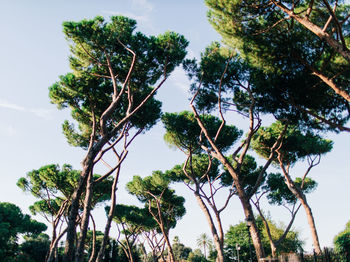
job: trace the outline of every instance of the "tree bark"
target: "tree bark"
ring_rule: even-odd
[[[92,215],[90,215],[92,223],[93,223],[93,234],[92,251],[90,257],[89,262],[93,262],[96,261],[97,254],[96,251],[96,225]]]
[[[227,169],[232,177],[235,184],[238,195],[239,198],[244,211],[245,218],[248,219],[248,218],[252,219],[252,223],[249,229],[253,244],[256,252],[257,258],[258,260],[265,257],[265,253],[261,242],[261,238],[256,224],[254,215],[251,204],[250,205],[250,200],[246,193],[245,192],[243,187],[240,182],[237,174],[232,166],[228,161],[222,154],[219,150],[217,156],[219,160]]]
[[[286,183],[291,192],[296,196],[302,205],[306,213],[307,218],[308,222],[310,228],[313,241],[313,245],[317,254],[322,254],[322,251],[320,245],[317,231],[313,215],[310,207],[308,203],[307,202],[305,194],[301,191],[299,187],[295,185],[295,184],[288,173],[280,159],[279,158],[280,165],[286,180]]]
[[[83,262],[84,260],[84,252],[85,240],[87,233],[90,215],[91,206],[91,202],[93,193],[93,172],[91,168],[91,171],[88,177],[87,183],[86,192],[84,203],[84,211],[81,223],[81,230],[79,238],[77,245],[77,248],[75,258],[76,262]]]
[[[195,197],[206,218],[210,228],[212,234],[215,247],[215,248],[217,252],[217,257],[216,261],[218,262],[222,262],[224,261],[223,250],[223,245],[222,245],[215,226],[213,220],[209,211],[205,204],[201,198],[198,192],[194,192]]]
[[[342,44],[337,41],[330,35],[326,32],[306,18],[307,17],[302,17],[296,14],[280,2],[274,1],[276,0],[271,0],[274,5],[275,5],[288,15],[293,18],[310,31],[316,35],[321,39],[327,42],[330,47],[334,49],[337,53],[344,57],[349,63],[350,61],[350,53],[349,49],[345,48]]]
[[[261,238],[256,224],[254,214],[250,202],[250,197],[246,193],[243,186],[242,186],[240,181],[238,175],[233,167],[230,163],[218,148],[211,138],[207,130],[201,121],[199,115],[197,111],[193,105],[191,105],[192,109],[194,113],[198,123],[202,130],[206,138],[212,147],[214,151],[211,152],[212,155],[221,162],[228,171],[233,179],[237,192],[239,198],[244,211],[245,219],[249,218],[252,219],[252,224],[250,227],[250,233],[256,253],[258,260],[265,257],[265,253],[261,242]]]
[[[113,182],[111,192],[111,206],[109,211],[107,220],[104,232],[104,235],[99,252],[97,257],[96,262],[100,262],[102,261],[108,239],[110,229],[112,220],[113,218],[114,211],[116,200],[116,188],[118,181],[120,168],[118,168],[116,174],[116,176]]]

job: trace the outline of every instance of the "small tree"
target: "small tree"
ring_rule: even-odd
[[[124,241],[122,242],[118,237],[117,241],[123,249],[130,262],[134,261],[134,252],[139,235],[143,233],[144,231],[148,231],[156,226],[155,221],[150,217],[147,209],[143,208],[139,208],[135,206],[128,206],[120,204],[115,206],[114,212],[113,219],[116,222],[119,234],[124,234]],[[106,207],[106,212],[109,212],[110,207]]]
[[[286,244],[286,239],[291,229],[296,216],[301,206],[296,196],[290,191],[288,187],[284,181],[284,177],[280,174],[270,173],[267,177],[265,182],[255,196],[257,196],[252,201],[259,213],[261,219],[265,228],[266,235],[270,243],[271,253],[272,257],[277,257],[278,251],[284,249],[282,246]],[[265,195],[268,200],[269,204],[281,206],[288,210],[291,217],[289,222],[286,227],[282,229],[278,229],[278,234],[272,232],[271,226],[276,227],[271,220],[266,217],[264,213],[260,204],[261,198]],[[303,193],[306,194],[312,192],[316,188],[317,184],[315,181],[310,178],[295,178],[294,183],[300,187],[302,182],[304,184],[302,188]]]
[[[58,243],[63,235],[66,233],[66,228],[62,229],[71,204],[71,200],[74,189],[78,185],[80,171],[72,169],[72,166],[65,164],[60,169],[59,165],[51,164],[52,165],[47,165],[27,173],[26,177],[23,177],[18,180],[17,185],[25,192],[30,193],[39,200],[29,207],[33,215],[40,214],[52,225],[52,236],[49,251],[46,258],[47,261],[53,261],[55,256]],[[91,200],[92,209],[98,204],[107,200],[110,198],[109,189],[112,184],[112,180],[109,177],[97,185]],[[93,179],[97,180],[100,176],[95,174]],[[81,200],[80,206],[80,210],[82,210],[84,206]]]
[[[140,201],[144,203],[149,212],[158,225],[164,237],[168,250],[168,254],[171,262],[175,262],[175,258],[169,238],[169,231],[176,226],[176,222],[186,213],[184,205],[185,200],[183,197],[177,196],[173,190],[169,188],[170,180],[160,171],[154,171],[152,175],[144,178],[144,179],[138,176],[134,176],[132,181],[127,184],[127,188],[129,192],[137,197]]]
[[[257,256],[255,250],[251,250],[250,243],[250,239],[249,232],[247,226],[245,222],[242,222],[236,225],[231,226],[225,235],[225,255],[228,260],[232,261],[237,259],[237,249],[236,251],[237,243],[240,247],[239,254],[242,261],[250,261],[250,251],[253,257],[253,262]],[[300,248],[303,242],[300,240],[298,232],[291,230],[283,240],[281,244],[278,248],[278,252],[297,252]],[[266,254],[269,255],[271,254],[271,250],[269,247],[269,240],[267,232],[265,230],[262,219],[259,216],[256,220],[260,232],[262,237],[262,242],[266,250]],[[285,231],[285,227],[277,226],[276,223],[269,219],[267,219],[270,226],[270,230],[272,235],[277,239],[281,237]]]
[[[208,236],[207,234],[203,233],[197,239],[197,246],[204,249],[203,250],[203,252],[206,259],[207,257],[207,250],[212,248],[212,241]]]
[[[350,220],[346,225],[345,230],[336,235],[333,241],[335,248],[335,250],[344,255],[346,259],[346,261],[349,261],[350,259]]]

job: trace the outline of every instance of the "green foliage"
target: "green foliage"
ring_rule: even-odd
[[[251,104],[250,98],[244,85],[245,81],[249,81],[250,69],[245,62],[241,59],[239,55],[229,48],[222,47],[218,42],[214,42],[202,52],[200,61],[194,60],[186,60],[184,63],[184,68],[189,78],[193,80],[191,87],[192,94],[196,93],[195,103],[198,109],[210,112],[217,109],[220,95],[221,104],[220,106],[224,109],[234,108],[231,106],[235,103],[235,109],[241,110],[242,112],[246,112],[247,107]]]
[[[162,117],[162,121],[165,127],[166,131],[164,138],[169,145],[175,146],[186,152],[190,152],[194,154],[198,154],[202,152],[201,143],[207,147],[211,147],[210,146],[206,139],[201,139],[201,130],[193,113],[186,111],[179,113],[165,113]],[[242,131],[233,126],[225,126],[222,129],[216,141],[216,145],[224,152],[228,150],[241,135]],[[222,121],[215,117],[210,115],[202,115],[200,119],[206,127],[211,138],[214,139],[219,128],[222,123]]]
[[[146,230],[146,231],[156,227],[155,221],[149,216],[149,212],[147,209],[134,206],[129,206],[121,204],[115,205],[113,218],[116,223],[123,223],[127,225],[129,226],[127,227],[138,228],[133,230],[135,231],[142,230]],[[110,207],[106,207],[106,212],[109,211]]]
[[[312,133],[308,131],[304,132],[296,126],[289,125],[286,133],[282,141],[282,145],[279,149],[283,157],[284,164],[294,164],[296,161],[301,160],[308,156],[315,156],[324,154],[328,152],[332,149],[333,142],[329,140],[324,139],[318,135]],[[284,128],[284,126],[281,122],[277,121],[269,127],[261,127],[258,131],[254,136],[252,142],[252,148],[260,155],[267,159],[271,151],[273,145]]]
[[[26,177],[23,177],[18,180],[17,185],[25,192],[29,192],[35,197],[41,199],[33,204],[29,208],[33,215],[39,214],[57,216],[60,209],[66,200],[70,201],[72,195],[78,183],[80,175],[80,171],[73,169],[71,165],[65,164],[60,169],[60,165],[52,164],[51,165],[47,165],[27,173]],[[92,205],[93,207],[100,203],[109,200],[110,196],[110,188],[112,184],[112,178],[107,178],[98,183],[96,183],[92,200]],[[94,175],[94,180],[98,179],[101,175]],[[66,209],[70,206],[67,204]]]
[[[172,247],[175,258],[178,261],[183,260],[187,260],[189,256],[189,255],[192,251],[193,250],[189,247],[187,247],[178,240],[180,239],[176,236],[175,235],[173,242]]]
[[[247,154],[244,158],[242,163],[239,167],[237,163],[237,162],[233,160],[231,156],[227,158],[231,163],[233,167],[239,175],[239,178],[246,192],[249,193],[255,185],[260,174],[262,170],[262,167],[257,165],[255,158],[250,155]],[[228,186],[232,185],[233,181],[232,177],[229,172],[225,169],[225,171],[222,176],[221,179],[221,183],[224,185]],[[266,174],[263,174],[263,178],[265,178]]]
[[[19,207],[11,203],[4,202],[0,202],[0,257],[3,259],[9,258],[15,255],[18,251],[18,246],[17,241],[19,234],[23,234],[29,236],[36,236],[47,229],[46,225],[30,218],[31,216],[23,214]]]
[[[199,184],[204,184],[208,182],[208,177],[212,181],[219,176],[220,172],[219,167],[219,161],[216,159],[211,160],[211,164],[207,154],[202,154],[198,155],[192,155],[187,164],[185,169],[187,173],[191,178],[190,180],[183,171],[183,167],[185,163],[181,165],[177,165],[170,170],[166,171],[166,175],[172,180],[170,181],[179,182],[192,183],[195,181],[201,183]],[[207,174],[207,176],[204,175]]]
[[[223,38],[224,43],[236,50],[250,69],[249,77],[244,80],[249,81],[256,98],[257,103],[260,112],[271,113],[278,119],[285,119],[318,128],[324,128],[328,126],[310,116],[304,109],[308,110],[337,124],[343,125],[349,118],[346,99],[341,98],[318,77],[314,73],[319,71],[328,78],[332,78],[334,83],[349,93],[349,66],[345,59],[331,49],[327,44],[286,14],[269,1],[263,1],[259,2],[247,0],[228,1],[205,0],[209,8],[208,15],[209,20],[213,27]],[[322,27],[326,22],[329,16],[327,9],[319,3],[314,3],[313,11],[309,19]],[[346,17],[349,11],[349,7],[341,3],[337,8],[337,15],[340,21]],[[297,6],[294,12],[305,12],[308,8],[308,1],[300,1],[292,7]],[[343,27],[344,32],[348,32],[349,23]],[[349,35],[345,33],[345,39],[349,43]],[[286,7],[291,5],[290,1],[285,1]],[[335,128],[331,124],[328,128]],[[332,28],[331,24],[328,29]]]
[[[195,249],[194,251],[189,254],[188,259],[189,262],[208,262],[208,261],[205,257],[200,250],[201,249]]]
[[[43,260],[46,256],[50,246],[50,240],[48,235],[42,233],[37,236],[33,237],[25,237],[25,242],[22,243],[19,247],[20,252],[22,257],[25,257],[26,261],[29,260],[29,261],[38,262],[42,262]]]
[[[284,181],[284,177],[278,173],[270,173],[267,178],[266,183],[262,188],[267,192],[267,197],[270,204],[284,205],[285,204],[293,204],[297,202],[296,196],[290,191],[288,187]],[[316,189],[318,183],[310,178],[305,178],[304,183],[302,183],[302,178],[296,178],[294,182],[299,188],[301,188],[304,193],[309,193]]]
[[[58,193],[59,189],[61,189],[61,193],[63,197],[68,198],[72,193],[72,189],[75,185],[78,177],[79,177],[79,171],[73,170],[71,165],[64,164],[60,170],[59,165],[51,164],[52,165],[47,165],[40,168],[27,173],[26,179],[23,177],[18,180],[17,184],[23,191],[31,193],[35,197],[43,199],[47,198],[48,193],[54,195]]]
[[[225,233],[225,256],[228,261],[232,261],[236,259],[237,253],[236,248],[236,244],[239,244],[240,248],[239,254],[242,261],[248,261],[250,257],[250,247],[253,258],[253,262],[255,257],[255,251],[251,241],[248,229],[245,223],[242,222],[234,226],[230,226],[229,230]],[[277,249],[277,253],[287,252],[297,252],[301,247],[303,243],[300,239],[298,232],[291,230],[281,244]],[[261,237],[262,244],[265,250],[266,255],[271,255],[271,251],[268,237],[266,232],[262,221],[259,216],[256,221]],[[274,240],[278,239],[282,235],[284,231],[284,226],[279,226],[271,220],[268,220],[272,236]]]
[[[183,197],[175,195],[175,191],[169,188],[170,181],[168,177],[160,171],[153,171],[152,176],[148,176],[142,179],[142,178],[138,176],[134,176],[132,181],[127,184],[127,189],[129,193],[136,196],[141,202],[145,203],[145,207],[152,212],[152,216],[159,221],[159,218],[163,220],[165,224],[164,226],[166,231],[170,231],[170,228],[174,228],[177,220],[181,218],[186,212],[184,205],[185,200]]]
[[[97,17],[91,20],[83,20],[79,22],[63,22],[64,32],[70,44],[71,50],[70,65],[73,72],[60,77],[60,80],[50,87],[50,94],[51,102],[56,104],[60,109],[70,107],[72,118],[78,122],[78,132],[72,123],[65,121],[63,125],[63,131],[70,145],[87,148],[92,130],[92,124],[94,119],[99,122],[103,113],[109,106],[113,99],[113,94],[115,87],[120,94],[120,100],[109,117],[105,127],[107,131],[111,131],[115,124],[125,117],[129,109],[133,110],[151,91],[152,87],[164,73],[167,77],[175,67],[181,63],[186,53],[185,49],[188,44],[184,37],[172,32],[167,32],[161,35],[148,37],[139,32],[134,32],[136,25],[136,21],[122,16],[113,16],[108,23],[101,17]],[[160,117],[161,103],[152,97],[135,115],[131,117],[130,122],[134,127],[146,130],[153,126]],[[125,87],[125,91],[120,92],[123,87],[132,63],[133,56],[129,50],[133,51],[136,55],[136,60],[128,83]],[[111,79],[110,70],[114,71],[116,85],[114,88]],[[97,135],[95,139],[99,139],[101,131],[101,125],[96,125]],[[132,96],[132,104],[129,103],[128,94]],[[114,130],[112,136],[117,135],[117,130]]]
[[[336,251],[337,251],[346,255],[348,259],[349,257],[350,259],[350,220],[346,225],[345,230],[336,235],[333,241]]]

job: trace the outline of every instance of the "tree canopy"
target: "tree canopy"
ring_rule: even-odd
[[[11,203],[4,202],[0,202],[0,255],[2,259],[9,258],[9,259],[16,253],[17,249],[17,240],[20,234],[23,234],[29,236],[36,236],[47,229],[47,226],[44,224],[32,219],[29,215],[23,214],[19,207]]]

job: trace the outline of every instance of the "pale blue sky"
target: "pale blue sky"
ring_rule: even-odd
[[[79,170],[84,151],[68,146],[61,132],[61,122],[70,116],[68,111],[58,111],[48,100],[48,87],[56,81],[59,75],[69,72],[68,59],[69,49],[62,32],[62,22],[68,20],[79,20],[85,18],[92,18],[98,14],[107,17],[117,14],[122,14],[138,20],[138,31],[148,34],[158,34],[170,29],[182,34],[190,41],[189,57],[197,56],[212,41],[221,39],[206,20],[206,8],[203,2],[198,0],[188,1],[135,0],[131,1],[91,0],[57,1],[31,0],[2,0],[0,4],[0,137],[0,174],[1,178],[0,191],[0,200],[14,203],[21,207],[24,212],[29,213],[27,206],[33,202],[34,198],[21,192],[16,185],[17,180],[31,170],[50,163],[69,163]],[[341,231],[350,218],[349,197],[350,178],[349,173],[349,134],[329,134],[329,138],[335,138],[334,150],[322,159],[321,164],[311,172],[319,184],[318,190],[308,197],[315,216],[322,246],[330,246],[334,235]],[[180,153],[168,148],[162,137],[165,132],[159,123],[154,129],[136,140],[124,165],[122,171],[118,197],[120,203],[137,203],[136,199],[126,194],[124,188],[125,183],[135,174],[144,176],[151,174],[152,170],[166,170],[184,161],[185,157]],[[203,232],[209,233],[208,227],[191,194],[178,185],[177,192],[185,195],[187,214],[170,235],[178,235],[185,244],[195,247],[195,240]],[[163,101],[163,110],[174,112],[189,109],[187,95],[188,82],[183,72],[178,68],[156,96]],[[224,214],[225,229],[243,219],[243,214],[239,203],[236,199]],[[304,214],[302,210],[295,221],[295,227],[301,231],[307,249],[311,249],[311,239]],[[287,217],[278,209],[271,209],[272,217],[277,221],[282,221]],[[96,211],[101,230],[103,227],[103,211]],[[242,126],[242,122],[237,117],[235,124]],[[297,166],[296,170],[301,172],[302,167]],[[42,220],[39,216],[35,219]]]

